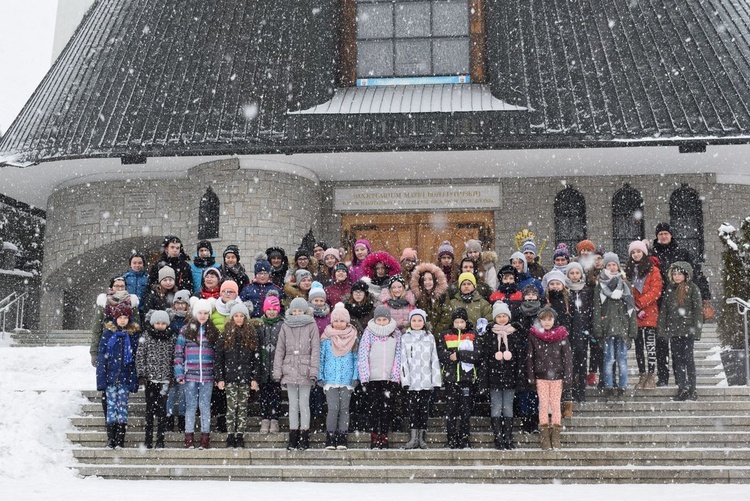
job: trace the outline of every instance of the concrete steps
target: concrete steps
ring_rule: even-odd
[[[16,333],[12,335],[13,343],[13,347],[33,347],[56,346],[89,346],[91,338],[91,331],[85,330],[51,330],[49,331],[31,331],[24,333]]]

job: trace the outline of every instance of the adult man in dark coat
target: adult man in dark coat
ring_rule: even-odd
[[[176,236],[170,235],[163,238],[163,251],[159,261],[153,264],[149,273],[149,288],[159,282],[159,270],[165,266],[169,266],[175,271],[175,282],[177,286],[177,290],[193,290],[193,283],[192,272],[187,254],[184,252],[181,240]]]
[[[700,272],[700,265],[688,250],[680,247],[673,237],[670,223],[662,222],[657,224],[655,230],[656,238],[653,242],[653,255],[659,259],[659,267],[663,282],[662,297],[665,293],[669,282],[668,271],[671,265],[678,261],[684,261],[690,263],[695,273],[695,283],[699,286],[704,304],[710,300],[710,292],[707,279]],[[657,368],[657,386],[667,386],[669,378],[669,339],[657,337],[656,346]]]

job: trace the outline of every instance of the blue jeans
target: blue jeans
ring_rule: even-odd
[[[613,364],[616,360],[618,368],[618,372],[619,378],[618,387],[623,389],[627,387],[628,374],[627,363],[627,341],[619,337],[611,337],[606,339],[604,349],[604,365],[603,369],[604,379],[604,384],[605,388],[613,388]]]
[[[201,433],[210,433],[211,406],[211,397],[214,385],[213,381],[203,383],[193,382],[184,382],[186,404],[185,429],[186,434],[195,432],[195,419],[197,409],[200,407]]]
[[[491,413],[491,418],[497,418],[501,417],[512,418],[513,416],[513,406],[515,393],[515,389],[490,389]]]
[[[183,384],[169,387],[166,406],[166,414],[168,417],[174,415],[175,402],[177,404],[177,416],[184,416],[186,412],[185,393]]]

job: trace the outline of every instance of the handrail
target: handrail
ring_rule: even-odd
[[[14,330],[18,330],[22,328],[23,324],[25,304],[25,301],[29,294],[26,292],[20,294],[16,292],[13,292],[1,300],[0,301],[0,315],[1,319],[0,324],[0,332],[6,332],[6,328],[7,318],[11,309],[15,306],[15,325]]]
[[[747,315],[750,310],[750,302],[744,300],[738,297],[733,297],[726,300],[726,304],[736,304],[738,312],[743,318],[744,331],[745,359],[746,382],[746,386],[750,386],[750,352],[748,336],[748,322]]]

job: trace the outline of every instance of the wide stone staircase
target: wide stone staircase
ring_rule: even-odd
[[[50,330],[46,331],[40,330],[34,330],[32,331],[17,332],[12,334],[13,347],[33,347],[56,346],[74,346],[89,345],[91,338],[91,330]]]
[[[121,479],[158,479],[350,482],[619,483],[750,483],[750,388],[721,386],[723,378],[714,325],[707,325],[702,340],[695,345],[699,401],[671,402],[675,386],[635,392],[636,364],[631,350],[629,365],[632,382],[624,400],[608,401],[594,387],[587,390],[587,403],[576,404],[573,418],[566,420],[561,451],[540,451],[537,435],[514,434],[519,446],[515,451],[497,451],[492,448],[492,438],[486,404],[477,406],[478,417],[473,417],[472,449],[444,450],[445,430],[442,418],[430,418],[429,449],[412,451],[399,450],[407,438],[405,433],[391,433],[391,450],[370,451],[368,433],[350,433],[348,451],[326,451],[323,447],[324,433],[315,433],[310,451],[285,451],[286,433],[259,435],[259,418],[252,417],[245,437],[246,449],[224,449],[225,434],[213,433],[211,450],[183,450],[181,433],[167,433],[167,448],[148,450],[142,447],[145,402],[142,393],[131,395],[130,421],[124,450],[105,449],[104,419],[98,391],[84,392],[90,401],[72,421],[75,428],[67,436],[76,446],[72,452],[78,464],[70,465],[82,475]],[[282,430],[287,426],[286,418],[281,420]]]

